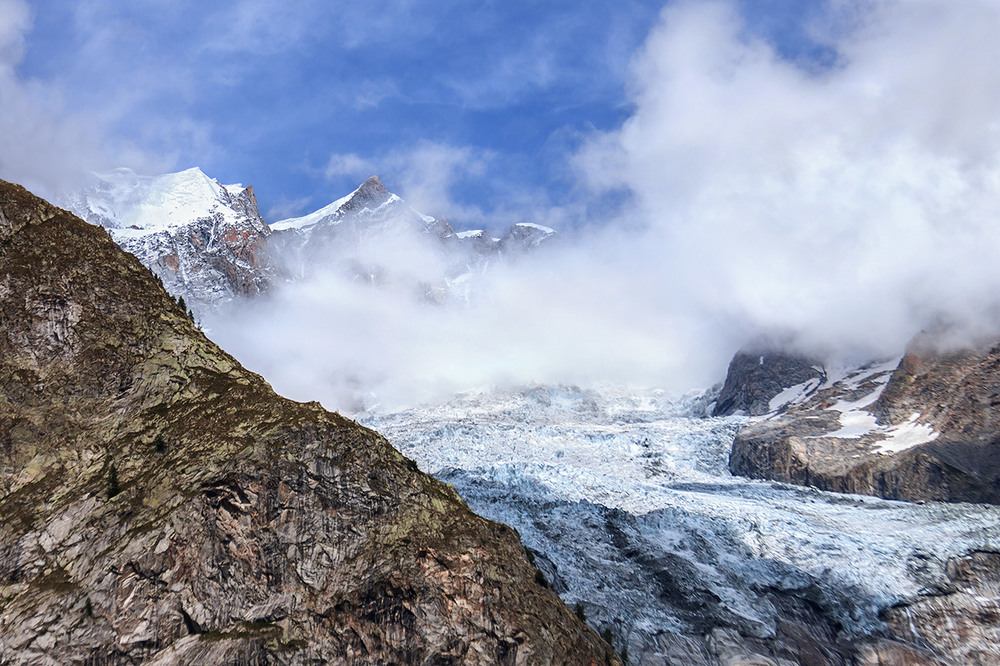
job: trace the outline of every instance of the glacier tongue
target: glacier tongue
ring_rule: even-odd
[[[1000,507],[978,505],[912,504],[824,492],[731,476],[726,466],[733,435],[745,417],[703,418],[710,396],[693,394],[675,399],[657,391],[534,386],[522,389],[464,394],[448,404],[418,408],[394,414],[368,414],[361,420],[384,434],[423,469],[454,484],[475,512],[515,527],[556,590],[571,604],[581,603],[593,627],[610,627],[639,663],[676,653],[678,642],[733,629],[753,640],[770,640],[790,604],[818,610],[824,620],[857,638],[883,632],[879,611],[942,585],[946,560],[975,549],[990,549],[1000,538]]]

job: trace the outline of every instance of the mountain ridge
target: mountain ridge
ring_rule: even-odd
[[[97,175],[89,188],[68,196],[61,203],[85,220],[107,228],[115,240],[157,274],[174,296],[181,296],[200,313],[239,299],[268,293],[281,284],[311,276],[317,267],[338,264],[346,278],[365,281],[395,269],[378,258],[399,243],[407,243],[430,264],[440,264],[440,276],[421,276],[413,286],[415,291],[445,292],[458,275],[475,271],[505,256],[517,257],[549,242],[557,235],[554,230],[532,223],[513,224],[499,239],[484,230],[456,233],[446,218],[427,216],[412,209],[403,199],[387,190],[378,176],[370,176],[356,190],[307,215],[267,224],[260,215],[253,186],[223,185],[196,168],[160,176],[139,176],[127,168]]]
[[[1000,503],[1000,425],[992,409],[1000,388],[1000,347],[997,343],[954,349],[941,349],[930,334],[923,333],[916,336],[900,359],[881,363],[875,362],[837,373],[824,368],[821,360],[771,349],[739,351],[734,357],[714,413],[731,413],[740,408],[756,418],[737,432],[730,459],[730,470],[734,474],[812,486],[826,490],[873,495],[893,500]]]
[[[0,182],[0,312],[6,325],[0,339],[0,633],[0,653],[12,663],[341,663],[620,663],[616,655],[547,588],[539,584],[514,531],[473,515],[452,488],[423,474],[377,434],[313,403],[296,403],[275,395],[268,385],[208,340],[137,259],[120,250],[104,229],[86,223],[10,184]]]

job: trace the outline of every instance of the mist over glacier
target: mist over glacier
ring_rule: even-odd
[[[578,208],[552,210],[553,225],[564,230],[562,243],[530,257],[469,276],[454,298],[432,304],[415,295],[411,279],[374,285],[346,281],[334,271],[286,288],[248,312],[209,322],[215,339],[294,398],[318,397],[330,407],[351,411],[370,404],[402,406],[492,384],[617,382],[661,386],[676,390],[708,386],[720,379],[731,352],[758,333],[789,332],[807,351],[865,359],[895,354],[923,327],[945,323],[968,337],[996,332],[1000,275],[993,253],[999,245],[1000,128],[993,112],[1000,107],[1000,82],[991,71],[1000,10],[988,3],[835,2],[826,4],[809,35],[824,57],[791,56],[751,29],[734,3],[682,2],[666,7],[632,64],[629,90],[632,112],[620,129],[592,134],[571,160],[578,178]],[[371,259],[419,282],[441,282],[429,249],[397,241],[389,252]],[[626,202],[613,213],[593,214],[602,198],[618,195]],[[532,219],[545,223],[548,210],[535,210]]]

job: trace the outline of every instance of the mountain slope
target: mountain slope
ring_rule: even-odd
[[[514,531],[473,515],[450,487],[420,473],[379,435],[318,406],[285,400],[204,337],[136,259],[120,251],[107,234],[9,184],[0,182],[0,445],[0,648],[5,663],[352,663],[585,664],[619,663],[616,656],[536,578]]]
[[[1000,504],[1000,425],[995,408],[1000,389],[1000,346],[942,352],[924,334],[913,341],[902,361],[867,366],[838,377],[825,373],[822,386],[817,378],[785,375],[785,393],[798,396],[780,415],[746,425],[735,437],[729,468],[735,474],[809,485],[827,490],[874,495],[891,499],[972,502]]]

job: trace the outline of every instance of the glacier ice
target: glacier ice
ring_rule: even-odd
[[[762,592],[775,589],[810,600],[853,636],[880,632],[879,610],[933,589],[942,579],[946,559],[976,549],[995,549],[1000,542],[1000,507],[933,503],[911,504],[733,477],[727,469],[732,436],[747,417],[705,417],[712,393],[669,396],[661,391],[606,387],[531,386],[463,394],[450,402],[389,414],[367,413],[360,420],[384,434],[424,470],[455,485],[475,512],[515,527],[558,593],[570,604],[582,604],[593,627],[613,626],[635,655],[654,652],[658,635],[668,633],[703,634],[714,626],[734,627],[745,636],[773,636],[778,612]]]

